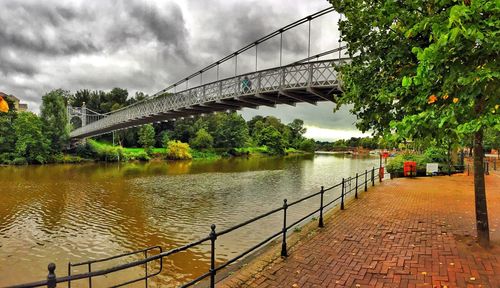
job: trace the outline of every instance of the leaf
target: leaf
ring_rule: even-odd
[[[412,78],[408,77],[409,76],[404,76],[402,80],[402,86],[406,88],[410,87],[412,83]]]

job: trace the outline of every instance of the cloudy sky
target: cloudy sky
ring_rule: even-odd
[[[270,1],[248,0],[107,0],[67,0],[0,0],[0,91],[15,95],[27,103],[32,111],[38,112],[42,94],[57,88],[73,91],[85,88],[107,90],[117,87],[127,88],[132,96],[137,91],[153,94],[184,77],[273,31],[296,20],[328,7],[327,0],[276,0]],[[247,119],[255,115],[275,115],[287,123],[296,118],[303,119],[308,129],[307,136],[320,140],[329,140],[361,135],[354,126],[355,117],[344,109],[333,114],[333,103],[320,102],[317,106],[299,103],[296,107],[279,105],[275,108],[262,107],[257,110],[243,109],[242,114]],[[311,55],[338,47],[336,23],[339,16],[334,13],[312,21]],[[284,44],[283,63],[287,63],[307,57],[307,26],[303,25],[284,34]],[[263,69],[279,65],[279,39],[264,44],[259,48],[258,68]],[[251,50],[238,59],[238,71],[245,72],[255,69],[255,51]],[[221,66],[221,77],[229,77],[234,70],[231,62]]]

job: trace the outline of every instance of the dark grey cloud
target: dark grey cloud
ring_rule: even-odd
[[[0,0],[0,91],[16,95],[29,104],[33,111],[37,111],[43,94],[53,89],[60,88],[73,91],[83,88],[109,90],[115,87],[127,88],[132,96],[136,90],[151,94],[273,31],[298,19],[327,7],[327,1],[276,0],[272,1],[244,0],[179,1],[131,0],[79,0],[69,1],[47,0]],[[331,106],[299,105],[295,108],[283,107],[268,111],[265,107],[256,112],[261,114],[272,113],[289,123],[289,115],[304,119],[306,124],[321,127],[335,127],[346,130],[353,129],[353,118],[345,111],[333,115]],[[305,58],[307,54],[307,25],[285,32],[283,39],[283,64]],[[335,16],[326,22],[313,24],[322,28],[313,30],[312,50],[323,51],[336,46],[334,26]],[[263,69],[279,65],[279,37],[258,46],[258,68]],[[255,50],[251,49],[238,57],[238,72],[247,72],[255,70]],[[234,75],[234,63],[230,61],[221,67],[221,78]],[[204,78],[205,82],[216,76],[212,70]],[[195,79],[190,83],[200,83]]]

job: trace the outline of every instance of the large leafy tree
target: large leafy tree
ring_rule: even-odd
[[[13,129],[16,137],[15,150],[16,156],[19,157],[25,158],[28,163],[37,163],[42,164],[47,162],[50,152],[50,142],[43,133],[43,122],[38,116],[30,112],[20,112],[13,123]]]
[[[43,124],[43,132],[50,142],[51,153],[61,153],[63,149],[65,149],[69,140],[69,126],[68,121],[65,101],[69,96],[69,92],[59,89],[57,90],[53,90],[42,97],[41,116]]]
[[[219,125],[215,127],[215,130],[213,134],[214,138],[215,147],[226,148],[240,147],[244,147],[245,144],[249,136],[248,131],[248,127],[245,121],[242,116],[238,114],[233,112],[233,113],[217,113],[218,121]]]
[[[499,110],[499,73],[498,64],[500,45],[498,34],[500,23],[498,1],[482,0],[434,0],[430,1],[418,0],[397,1],[391,0],[331,0],[331,4],[346,17],[339,23],[343,40],[348,43],[348,49],[353,63],[340,68],[345,92],[338,100],[339,105],[350,103],[354,105],[352,110],[358,117],[358,127],[364,131],[371,130],[379,134],[390,133],[404,139],[428,138],[441,139],[445,138],[456,139],[469,135],[474,137],[474,177],[477,231],[480,244],[485,247],[489,245],[489,233],[483,169],[483,131],[485,127],[500,129]]]

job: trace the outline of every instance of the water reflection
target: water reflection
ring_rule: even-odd
[[[46,264],[51,261],[57,263],[59,276],[66,275],[66,263],[104,257],[150,246],[161,245],[166,251],[208,235],[210,224],[215,223],[218,229],[223,229],[280,206],[284,198],[294,200],[319,190],[320,185],[329,186],[354,173],[377,164],[378,158],[353,158],[340,155],[317,155],[276,158],[237,158],[212,161],[108,164],[57,165],[0,168],[0,254],[0,285],[43,279],[46,275]],[[219,238],[217,250],[219,262],[232,257],[280,229],[281,215],[276,216]],[[176,255],[163,261],[168,268],[155,280],[157,285],[177,283],[190,279],[207,271],[208,247],[199,247]],[[318,206],[317,199],[312,199],[290,210],[290,222]],[[96,279],[97,285],[111,284],[114,278]],[[143,273],[140,268],[127,272],[129,276]],[[327,197],[334,198],[339,191],[333,191]]]

